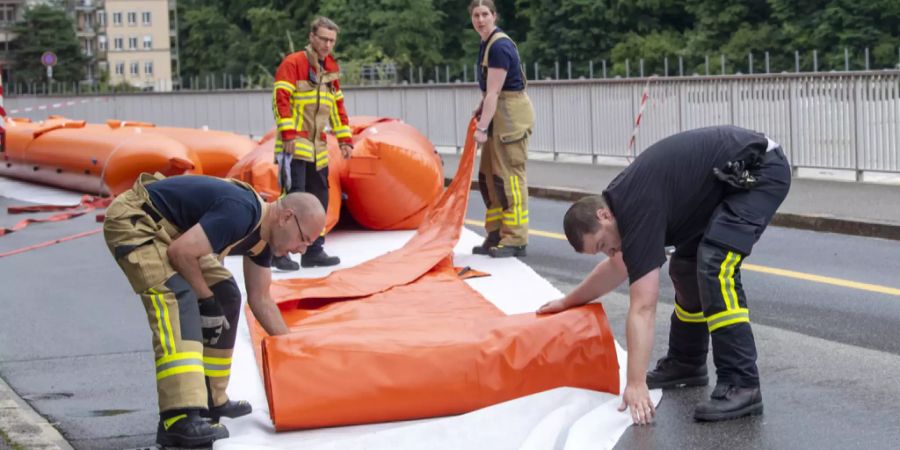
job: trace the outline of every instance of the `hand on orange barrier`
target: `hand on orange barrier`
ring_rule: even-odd
[[[569,308],[568,307],[563,299],[558,299],[546,303],[540,307],[537,311],[538,314],[552,314],[560,312],[565,310]]]
[[[623,401],[618,410],[622,413],[627,407],[630,411],[634,424],[641,425],[650,424],[655,416],[655,407],[649,393],[649,389],[645,381],[638,383],[628,383],[623,393]]]
[[[340,144],[340,150],[344,159],[349,159],[351,156],[353,148],[352,145],[348,144]]]

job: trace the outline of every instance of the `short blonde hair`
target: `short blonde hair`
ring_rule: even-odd
[[[317,32],[319,28],[324,28],[332,30],[337,33],[340,31],[339,27],[335,22],[328,18],[323,16],[317,16],[311,23],[310,30],[313,34]]]

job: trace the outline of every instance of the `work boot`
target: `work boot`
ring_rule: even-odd
[[[252,411],[252,407],[249,402],[242,400],[237,401],[229,400],[222,405],[208,408],[210,410],[204,410],[200,412],[201,417],[206,417],[217,423],[221,417],[235,418],[250,414]]]
[[[526,245],[516,246],[512,246],[500,244],[489,248],[489,255],[494,258],[521,257],[526,255]]]
[[[158,426],[156,443],[161,447],[191,447],[210,446],[216,440],[230,437],[227,429],[222,424],[207,422],[195,414],[182,414],[166,420],[161,419]]]
[[[664,357],[657,361],[656,368],[648,372],[646,378],[647,384],[649,389],[653,389],[660,388],[665,389],[691,387],[704,386],[708,385],[709,378],[706,364],[698,365],[687,364],[670,357]]]
[[[489,255],[489,251],[490,247],[497,246],[500,241],[500,231],[493,231],[488,233],[488,234],[481,245],[473,247],[472,252],[473,255]]]
[[[763,413],[763,407],[760,388],[758,386],[752,387],[740,387],[724,384],[717,384],[711,395],[710,400],[702,403],[697,406],[694,413],[694,419],[698,421],[720,421],[734,419],[751,415],[758,415]]]
[[[326,267],[340,264],[340,258],[336,256],[330,256],[323,250],[316,252],[303,254],[301,258],[301,266],[305,268],[314,267]]]
[[[291,259],[289,255],[285,255],[280,257],[276,256],[272,260],[272,265],[276,268],[283,271],[295,271],[299,270],[300,266],[299,264]]]

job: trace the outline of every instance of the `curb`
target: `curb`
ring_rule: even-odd
[[[56,428],[27,404],[24,400],[17,395],[1,377],[0,379],[0,428],[8,438],[10,444],[13,448],[17,445],[27,449],[62,450],[69,450],[73,449],[63,437]]]
[[[783,212],[777,212],[770,225],[781,227],[831,233],[896,240],[900,240],[900,224],[868,221],[823,215],[808,215]],[[574,202],[584,197],[597,194],[592,192],[556,187],[528,186],[529,196],[548,199]],[[478,181],[472,181],[471,190],[479,190]],[[445,178],[445,185],[450,183],[451,178]]]

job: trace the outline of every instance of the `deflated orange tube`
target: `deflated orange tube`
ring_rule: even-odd
[[[592,305],[549,316],[530,314],[506,316],[458,277],[451,264],[452,250],[460,234],[468,199],[475,149],[471,137],[475,127],[472,122],[458,173],[450,187],[432,204],[413,238],[402,248],[352,268],[338,271],[322,279],[292,279],[273,282],[272,292],[291,331],[284,336],[267,336],[247,308],[247,317],[263,373],[271,417],[277,430],[284,430],[410,419],[461,413],[560,386],[572,386],[619,393],[619,381],[615,345],[601,305]]]

